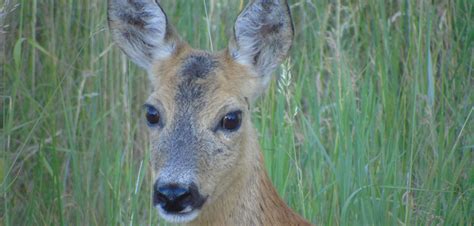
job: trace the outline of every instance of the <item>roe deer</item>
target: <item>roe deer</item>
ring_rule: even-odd
[[[249,3],[236,19],[233,36],[227,49],[214,53],[193,49],[177,35],[157,0],[109,0],[108,7],[109,26],[114,40],[133,62],[148,71],[152,92],[145,104],[146,118],[149,129],[154,183],[153,192],[153,202],[162,218],[169,222],[196,225],[309,225],[309,223],[290,209],[278,195],[266,173],[256,134],[251,122],[251,105],[268,85],[273,71],[286,58],[292,42],[293,34],[292,22],[288,4],[285,0],[255,0]]]

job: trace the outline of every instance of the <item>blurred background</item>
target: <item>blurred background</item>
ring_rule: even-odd
[[[253,117],[270,176],[279,193],[292,208],[312,222],[321,225],[473,225],[474,207],[474,44],[474,4],[472,0],[366,1],[344,0],[290,0],[296,33],[290,58],[278,69],[266,96],[260,99],[253,109]],[[151,179],[148,142],[142,107],[149,89],[145,72],[130,62],[112,42],[107,26],[106,0],[1,0],[0,7],[0,86],[1,126],[0,179],[0,225],[149,225],[161,223],[151,201]],[[162,0],[162,6],[183,38],[196,48],[216,50],[225,48],[236,17],[248,1],[236,0]]]

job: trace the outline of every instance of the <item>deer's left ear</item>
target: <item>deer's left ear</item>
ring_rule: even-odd
[[[237,19],[234,28],[234,36],[229,45],[229,51],[232,56],[238,63],[251,67],[260,78],[262,87],[267,87],[272,73],[281,63],[286,57],[290,49],[293,37],[293,26],[289,7],[286,0],[252,0],[240,14]]]

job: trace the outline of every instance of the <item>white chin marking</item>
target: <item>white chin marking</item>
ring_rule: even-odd
[[[160,216],[166,221],[170,223],[187,223],[193,220],[198,216],[199,212],[199,210],[191,210],[191,208],[187,206],[184,210],[177,214],[174,214],[168,213],[164,210],[159,205],[155,208],[157,208]]]

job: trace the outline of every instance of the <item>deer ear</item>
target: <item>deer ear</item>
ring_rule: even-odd
[[[241,12],[236,21],[234,28],[234,36],[230,43],[229,47],[230,53],[235,60],[240,63],[251,67],[261,79],[262,85],[266,87],[270,79],[270,75],[281,63],[286,57],[291,46],[293,35],[293,26],[289,7],[286,0],[254,0],[246,6],[246,8]]]
[[[156,0],[109,0],[108,7],[108,16],[109,26],[114,40],[119,46],[129,57],[135,63],[146,70],[150,70],[154,61],[166,59],[174,53],[179,43],[179,36],[175,34],[173,29],[169,26],[166,15]]]

